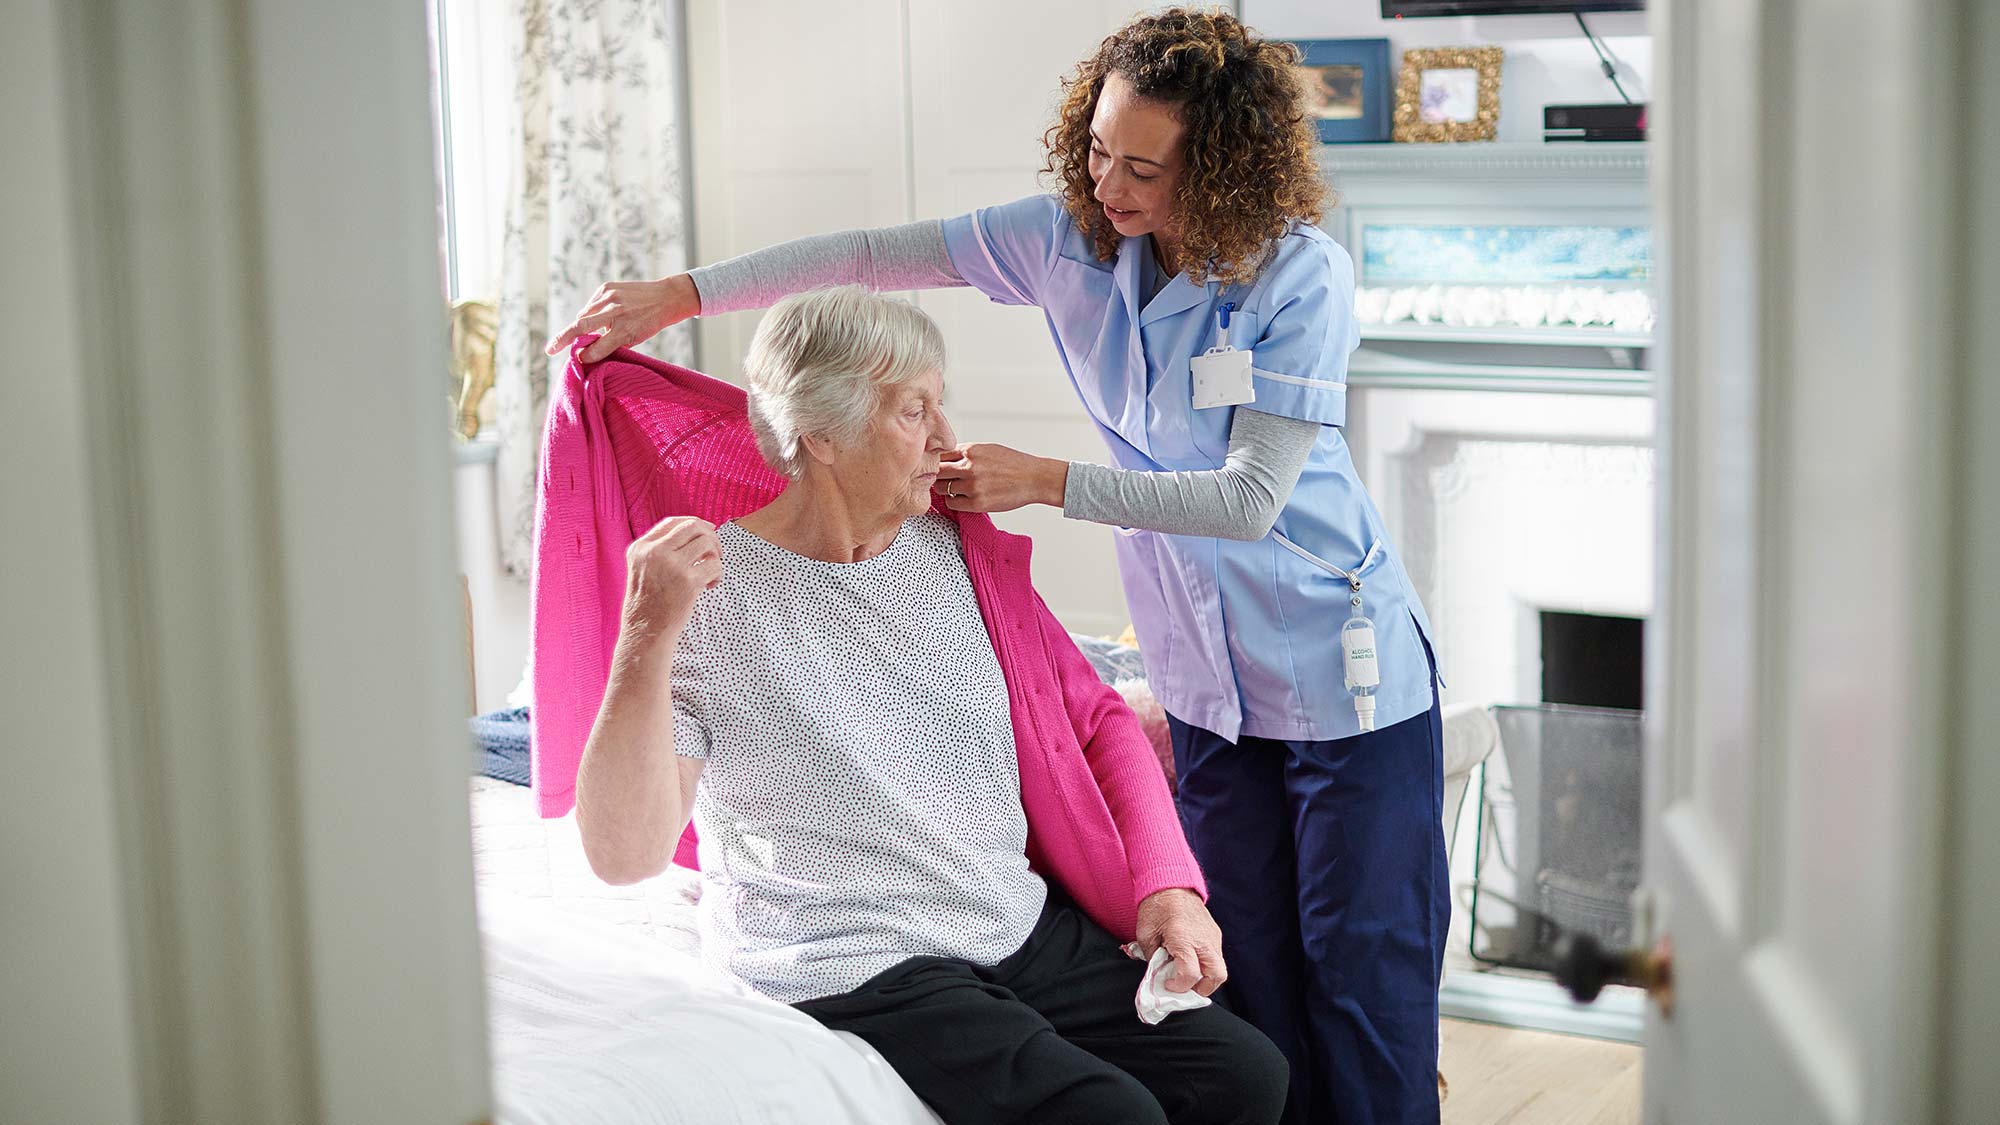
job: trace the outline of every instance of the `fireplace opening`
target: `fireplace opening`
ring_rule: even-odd
[[[1540,615],[1541,647],[1541,699],[1545,703],[1638,710],[1643,710],[1644,622],[1643,618],[1543,610]]]
[[[1590,935],[1606,948],[1623,948],[1635,939],[1631,901],[1641,870],[1644,618],[1576,612],[1536,611],[1540,620],[1541,701],[1493,707],[1506,778],[1489,793],[1490,775],[1481,777],[1481,814],[1495,810],[1496,870],[1487,865],[1487,830],[1482,823],[1471,909],[1472,957],[1483,962],[1552,972],[1571,935]],[[1491,876],[1498,896],[1483,904],[1481,892]]]

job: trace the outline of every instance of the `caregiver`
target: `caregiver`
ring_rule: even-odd
[[[1441,733],[1428,622],[1343,440],[1346,359],[1357,343],[1349,255],[1317,226],[1324,194],[1292,46],[1256,37],[1229,14],[1173,9],[1141,17],[1105,40],[1069,80],[1045,148],[1055,191],[946,220],[804,238],[658,281],[609,282],[550,346],[551,355],[582,333],[603,334],[583,355],[593,361],[692,316],[764,307],[795,291],[846,282],[888,291],[971,285],[998,303],[1040,306],[1076,392],[1108,444],[1112,467],[1043,458],[998,445],[969,444],[942,465],[937,488],[957,510],[1006,511],[1033,503],[1060,505],[1066,516],[1119,526],[1117,555],[1151,687],[1169,715],[1183,812],[1235,973],[1223,993],[1232,1007],[1275,1041],[1292,1065],[1288,1120],[1310,1122],[1436,1121],[1437,989],[1450,907],[1441,828]]]

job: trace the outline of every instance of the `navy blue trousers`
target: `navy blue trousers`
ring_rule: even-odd
[[[1442,828],[1442,748],[1440,712],[1435,697],[1430,712],[1377,731],[1323,743],[1245,738],[1236,743],[1169,717],[1183,820],[1209,883],[1211,912],[1222,929],[1230,978],[1222,991],[1228,1006],[1271,1039],[1289,1061],[1291,1088],[1285,1120],[1292,1125],[1437,1123],[1438,990],[1451,907]]]

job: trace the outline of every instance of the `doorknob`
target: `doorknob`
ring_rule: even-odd
[[[1662,1015],[1672,1017],[1674,1004],[1673,955],[1671,938],[1664,935],[1653,950],[1608,951],[1596,938],[1584,933],[1571,933],[1565,942],[1555,966],[1555,977],[1578,1003],[1592,1003],[1605,985],[1613,983],[1642,987],[1660,1008]]]

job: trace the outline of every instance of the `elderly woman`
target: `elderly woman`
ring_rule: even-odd
[[[1019,707],[985,615],[957,515],[933,510],[932,487],[955,438],[940,408],[944,351],[937,327],[913,306],[854,288],[818,290],[780,302],[764,318],[747,359],[751,421],[762,454],[790,483],[773,503],[718,528],[691,517],[665,519],[630,549],[628,590],[611,678],[578,775],[578,816],[590,862],[610,882],[630,882],[661,871],[691,814],[701,837],[703,954],[760,991],[869,1042],[947,1122],[1275,1122],[1285,1103],[1286,1063],[1267,1038],[1219,1006],[1179,1012],[1149,1026],[1133,1010],[1146,967],[1032,866],[1022,762],[1065,744],[1091,761],[1070,763],[1116,823],[1110,842],[1170,833],[1187,886],[1132,886],[1141,952],[1163,947],[1175,958],[1174,988],[1210,994],[1226,975],[1217,933],[1155,762],[1150,787],[1123,781],[1145,749],[1132,737],[1021,746]],[[1092,679],[1090,691],[1065,683],[1062,704],[1076,730],[1100,728],[1117,697]],[[1121,876],[1140,866],[1121,853],[1090,857]],[[1056,632],[1071,668],[1085,664],[1065,635]]]

